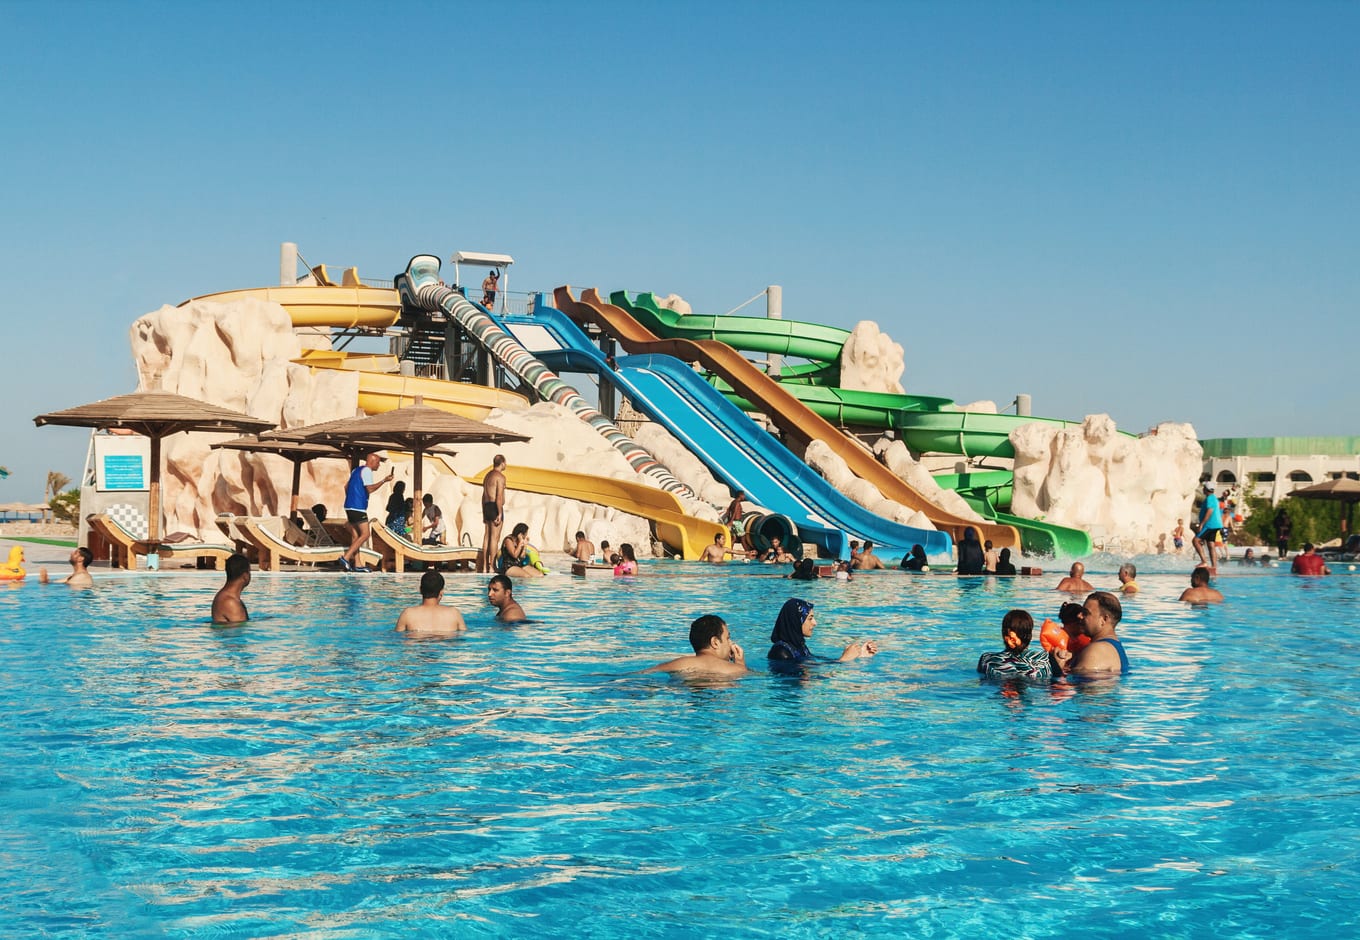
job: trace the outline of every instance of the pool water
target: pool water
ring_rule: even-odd
[[[391,631],[399,607],[415,602],[418,576],[257,575],[245,595],[254,620],[244,627],[211,628],[205,615],[219,575],[105,575],[91,592],[27,583],[0,589],[0,673],[3,677],[1,936],[442,937],[991,936],[1354,936],[1360,921],[1360,709],[1356,705],[1358,577],[1298,580],[1280,571],[1236,572],[1219,580],[1229,603],[1205,610],[1176,604],[1187,572],[1145,574],[1119,628],[1135,670],[1121,680],[1035,689],[980,682],[973,669],[979,653],[999,647],[999,619],[1012,606],[1054,616],[1056,576],[996,580],[875,572],[848,583],[787,581],[767,567],[656,563],[638,580],[547,578],[516,591],[536,624],[496,626],[476,576],[451,576],[446,599],[463,608],[471,627],[463,639],[412,640]],[[801,677],[770,676],[763,664],[774,614],[789,595],[814,601],[820,622],[811,647],[826,654],[859,637],[877,638],[883,651],[873,661],[817,666]],[[686,652],[689,620],[708,611],[724,615],[758,673],[740,682],[696,682],[633,671]],[[1087,576],[1099,587],[1114,586],[1113,567]]]

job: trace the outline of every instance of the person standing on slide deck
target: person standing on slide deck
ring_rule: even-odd
[[[493,469],[485,476],[483,486],[482,511],[485,528],[484,541],[478,563],[478,572],[485,573],[492,571],[495,558],[500,546],[500,535],[503,524],[503,512],[506,477],[504,471],[507,464],[506,458],[498,453],[493,460]]]
[[[376,479],[376,471],[384,458],[375,452],[367,454],[363,462],[351,472],[346,488],[344,505],[348,523],[354,533],[351,544],[339,560],[341,567],[348,571],[368,571],[367,566],[357,565],[359,551],[370,536],[370,526],[368,512],[369,497],[376,490],[394,479],[394,469],[382,480]]]

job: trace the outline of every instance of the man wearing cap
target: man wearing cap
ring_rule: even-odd
[[[394,470],[381,480],[376,479],[375,472],[385,458],[376,452],[367,454],[363,463],[351,472],[346,488],[344,506],[348,523],[354,533],[353,542],[339,560],[341,567],[348,571],[369,571],[366,566],[357,565],[358,554],[370,534],[368,507],[370,494],[394,479]]]
[[[1212,482],[1206,482],[1203,487],[1205,497],[1200,512],[1193,544],[1202,565],[1206,565],[1212,573],[1217,567],[1217,546],[1223,525],[1221,510]],[[1205,549],[1206,542],[1208,546],[1208,557],[1206,560]]]

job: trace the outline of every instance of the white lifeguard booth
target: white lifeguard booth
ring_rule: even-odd
[[[479,302],[482,298],[473,292],[482,288],[480,282],[475,285],[463,285],[461,278],[461,267],[490,268],[499,271],[496,301],[491,307],[491,312],[496,312],[497,304],[501,313],[506,312],[506,295],[508,288],[508,269],[514,262],[512,257],[505,254],[465,251],[457,251],[451,258],[454,268],[453,288],[465,287],[469,292],[466,296]]]

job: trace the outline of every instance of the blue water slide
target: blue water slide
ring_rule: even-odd
[[[953,544],[947,533],[904,526],[879,517],[843,495],[684,363],[668,355],[621,356],[612,368],[602,353],[567,314],[540,303],[531,315],[503,315],[499,317],[533,353],[555,370],[595,372],[621,389],[639,410],[667,428],[729,486],[745,491],[749,499],[794,521],[802,540],[814,544],[827,556],[842,558],[848,555],[848,541],[851,537],[871,540],[890,554],[921,544],[930,555],[949,555]],[[556,347],[535,340],[535,332],[524,327],[538,327]]]

